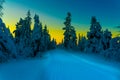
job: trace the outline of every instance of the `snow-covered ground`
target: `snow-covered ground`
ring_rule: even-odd
[[[84,57],[74,55],[71,53],[66,51],[60,50],[57,50],[53,51],[47,52],[47,55],[42,59],[36,59],[20,61],[13,62],[4,64],[0,64],[0,80],[120,80],[120,78],[119,69],[111,66],[100,63],[91,59],[87,59]]]

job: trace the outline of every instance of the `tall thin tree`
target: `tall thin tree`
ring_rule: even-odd
[[[76,32],[73,26],[71,26],[71,12],[70,14],[68,11],[67,16],[65,20],[66,20],[64,23],[65,27],[62,29],[65,30],[64,35],[64,43],[63,41],[64,47],[69,49],[70,48],[75,48],[77,44],[77,40],[75,39],[77,39],[76,34]]]

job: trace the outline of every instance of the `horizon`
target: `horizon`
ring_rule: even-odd
[[[108,1],[100,0],[91,0],[93,1],[85,0],[78,0],[74,1],[70,0],[59,1],[53,0],[34,0],[34,4],[32,0],[17,0],[13,0],[11,1],[6,1],[3,6],[4,10],[3,11],[4,14],[2,18],[7,27],[9,26],[10,28],[10,30],[12,33],[14,29],[15,31],[15,26],[17,22],[18,22],[20,18],[25,18],[26,16],[27,11],[30,10],[32,15],[30,16],[33,18],[35,14],[38,14],[40,19],[40,23],[41,21],[44,27],[45,23],[48,27],[49,32],[51,36],[51,37],[56,39],[57,43],[59,43],[61,42],[63,38],[63,32],[65,31],[61,29],[66,25],[63,24],[67,15],[67,12],[71,12],[72,16],[72,21],[71,23],[75,28],[77,35],[80,33],[82,36],[82,33],[85,37],[88,30],[89,32],[90,25],[90,21],[92,16],[96,16],[96,17],[98,21],[101,25],[103,30],[108,29],[112,32],[114,38],[118,33],[119,35],[118,28],[115,27],[120,25],[120,14],[119,16],[120,12],[118,9],[120,8],[120,5],[118,4],[120,1],[118,0],[109,0],[109,4]],[[32,28],[33,26],[33,21],[32,19]],[[68,3],[69,1],[69,5]],[[72,5],[74,6],[71,6]]]

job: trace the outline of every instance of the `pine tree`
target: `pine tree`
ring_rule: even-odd
[[[50,40],[51,38],[48,30],[46,24],[43,30],[43,34],[44,42],[44,50],[50,49],[50,45],[49,47],[50,43]]]
[[[112,38],[110,42],[110,48],[106,49],[102,54],[103,54],[105,58],[106,56],[107,58],[115,60],[120,61],[120,37],[114,37],[116,38]]]
[[[73,26],[71,26],[71,33],[70,31],[71,37],[71,41],[70,39],[71,42],[70,43],[72,44],[70,45],[72,49],[76,49],[77,43],[76,31],[75,30]]]
[[[57,44],[55,39],[53,38],[50,44],[50,48],[49,46],[50,49],[55,49],[56,48],[56,44]]]
[[[21,38],[22,40],[23,31],[22,33],[23,28],[22,30],[23,26],[23,23],[24,21],[21,17],[19,21],[16,25],[16,30],[13,31],[13,32],[15,35],[15,42],[16,44],[20,43]]]
[[[111,42],[110,47],[112,49],[120,49],[120,37],[116,37],[112,38],[110,44]]]
[[[9,34],[7,34],[13,41],[13,36],[11,32],[10,31],[9,25],[7,29],[6,27],[6,32]]]
[[[42,25],[39,20],[39,16],[37,15],[35,15],[34,18],[34,27],[32,35],[32,43],[34,54],[35,57],[40,50],[41,43],[42,31]]]
[[[15,41],[16,45],[18,48],[18,53],[19,55],[24,57],[31,56],[33,52],[32,50],[31,43],[32,43],[31,40],[32,42],[31,37],[32,32],[31,29],[31,22],[30,11],[28,11],[27,16],[25,19],[20,18],[19,22],[16,24],[16,30],[14,31],[15,35]]]
[[[84,50],[85,52],[86,42],[87,41],[86,38],[82,35],[81,37],[79,33],[78,37],[79,35],[78,44],[78,49],[83,52]]]
[[[10,33],[8,29],[7,27],[6,29],[6,26],[3,22],[1,18],[0,19],[0,62],[2,62],[6,61],[11,58],[16,58],[16,52],[17,54],[16,49],[14,42],[13,43],[13,39],[12,41],[10,34],[9,36]]]
[[[109,29],[106,29],[103,34],[102,45],[103,43],[103,49],[105,50],[109,48],[110,48],[110,42],[112,38],[112,35],[110,31],[107,30]]]
[[[68,12],[66,19],[66,21],[64,23],[65,27],[62,29],[65,30],[64,35],[64,47],[68,49],[71,48],[75,48],[77,44],[77,40],[75,39],[77,39],[76,34],[76,32],[73,26],[71,26],[71,14]]]
[[[102,32],[102,28],[100,24],[99,25],[99,21],[98,23],[95,17],[92,17],[91,22],[90,30],[87,34],[88,41],[87,46],[87,51],[94,52],[95,53],[99,53],[103,48],[102,44],[101,43],[103,33]]]
[[[24,33],[25,45],[31,46],[30,45],[31,41],[30,43],[31,39],[30,41],[31,37],[31,31],[32,33],[31,28],[31,18],[32,20],[31,15],[29,10],[27,13],[27,17],[25,19],[24,29]]]
[[[49,32],[46,25],[45,25],[42,33],[41,42],[40,51],[45,51],[49,49],[50,49],[50,45],[51,39]]]

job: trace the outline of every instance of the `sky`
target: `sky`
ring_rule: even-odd
[[[3,12],[4,14],[2,18],[8,27],[9,25],[11,32],[13,32],[15,28],[15,24],[19,21],[20,18],[25,18],[28,10],[30,10],[33,18],[35,14],[38,14],[41,22],[42,22],[43,26],[46,24],[47,25],[52,38],[54,37],[57,41],[59,44],[63,38],[63,33],[64,31],[62,29],[64,26],[63,22],[64,23],[67,12],[71,12],[72,16],[72,23],[71,23],[75,28],[77,32],[77,34],[79,33],[84,35],[86,36],[87,31],[89,31],[91,17],[95,15],[97,19],[100,23],[104,31],[107,27],[113,34],[113,36],[115,36],[117,35],[119,30],[115,27],[120,25],[120,0],[6,0],[6,1],[3,6],[4,8]],[[33,22],[32,24],[34,24]]]

